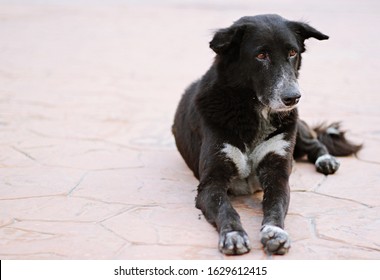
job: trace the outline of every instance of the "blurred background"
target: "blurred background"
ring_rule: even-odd
[[[293,197],[287,225],[294,242],[293,247],[287,258],[379,258],[379,203],[380,125],[379,96],[380,0],[333,0],[306,1],[294,0],[181,1],[75,0],[0,0],[0,254],[0,258],[221,258],[216,248],[217,234],[193,206],[197,183],[176,150],[170,129],[176,106],[185,88],[193,81],[201,77],[213,62],[214,55],[208,44],[216,29],[227,27],[242,16],[276,12],[287,19],[305,21],[331,38],[326,41],[308,40],[299,82],[303,95],[299,105],[302,118],[312,124],[327,121],[343,120],[343,127],[349,131],[349,137],[366,146],[356,158],[342,159],[342,167],[339,173],[328,178],[315,173],[313,165],[298,163],[292,178]],[[260,201],[249,203],[244,199],[235,202],[250,235],[254,250],[247,258],[266,258],[257,239],[261,218]],[[321,205],[325,207],[322,216],[315,208]]]

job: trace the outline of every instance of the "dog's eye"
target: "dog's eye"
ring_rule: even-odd
[[[263,60],[267,58],[269,56],[265,53],[259,53],[256,57],[261,60]]]
[[[289,57],[295,57],[297,55],[297,51],[293,49],[289,51]]]

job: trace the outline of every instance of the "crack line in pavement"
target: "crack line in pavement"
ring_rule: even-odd
[[[119,211],[118,212],[103,219],[99,221],[97,222],[100,223],[100,224],[108,220],[123,214],[127,212],[133,208],[134,208],[134,206],[131,206],[124,208]]]
[[[119,248],[114,251],[114,256],[119,256],[123,250],[124,248],[132,246],[130,245],[132,244],[127,241],[124,241],[124,242]],[[118,257],[114,257],[111,259],[118,259]]]
[[[48,135],[34,130],[32,129],[28,129],[30,132],[38,136],[51,139],[57,139],[81,141],[93,142],[97,142],[110,145],[115,146],[119,148],[137,151],[141,151],[141,149],[136,147],[131,146],[110,141],[105,139],[80,137],[72,137],[54,136]]]
[[[20,153],[26,157],[38,163],[39,163],[36,158],[35,158],[26,152],[14,146],[11,146],[12,149]]]
[[[33,230],[23,228],[12,226],[8,226],[8,228],[9,228],[25,232],[30,233],[35,233],[45,235],[50,235],[52,237],[59,236],[59,234],[55,234],[50,232],[46,232]]]
[[[313,194],[327,197],[331,198],[345,201],[350,202],[364,206],[371,209],[377,207],[377,206],[370,205],[362,202],[357,201],[352,199],[339,197],[331,195],[325,194],[318,192],[314,191],[298,190],[292,190],[293,193],[309,193]]]
[[[378,162],[370,160],[363,159],[358,156],[356,156],[357,160],[361,162],[368,163],[366,164],[371,164],[380,165],[380,162]]]
[[[316,186],[311,189],[311,192],[315,192],[327,181],[328,177],[327,174],[326,176],[325,174],[319,183],[318,182]]]
[[[215,247],[211,244],[208,246],[192,244],[188,243],[188,244],[177,243],[173,244],[157,243],[155,243],[147,242],[149,243],[137,241],[132,241],[128,240],[131,244],[132,245],[142,246],[151,245],[155,245],[167,247],[185,247],[198,248],[202,248],[215,249]]]
[[[353,246],[354,247],[361,249],[373,251],[377,251],[380,252],[380,250],[379,248],[375,248],[361,245],[359,245],[351,243],[347,243],[346,241],[339,239],[323,235],[324,234],[319,234],[317,231],[317,236],[319,239],[331,241],[341,243],[351,247]]]
[[[23,257],[21,258],[26,259],[30,256],[48,255],[59,256],[57,257],[64,258],[68,258],[66,257],[68,256],[57,253],[51,252],[38,252],[34,253],[27,253],[15,254],[5,253],[1,253],[0,256],[15,257]]]
[[[38,198],[45,198],[58,197],[62,197],[67,195],[65,194],[55,194],[51,195],[47,195],[33,196],[24,197],[4,198],[0,198],[0,201],[6,201],[11,200],[9,201],[16,200],[33,199]]]
[[[75,198],[79,198],[88,200],[93,201],[99,202],[107,204],[112,204],[130,206],[136,207],[141,206],[149,206],[153,207],[158,206],[162,206],[158,204],[135,204],[120,202],[106,201],[98,198],[82,196],[83,195],[74,195],[71,197]],[[168,202],[167,205],[170,205]],[[174,203],[173,203],[174,205],[176,204]]]
[[[16,219],[11,219],[13,220],[5,224],[1,225],[0,224],[0,229],[11,226],[12,225],[18,222],[18,220]]]
[[[93,224],[97,222],[98,221],[90,220],[85,221],[71,220],[59,220],[41,219],[19,219],[20,222],[35,222],[52,223],[66,223],[83,224]]]
[[[313,191],[310,192],[317,195],[319,195],[327,197],[336,199],[350,202],[358,204],[366,207],[372,209],[370,208],[374,208],[377,206],[373,206],[362,202],[357,201],[352,199],[339,197],[331,195],[321,193]]]
[[[124,245],[127,243],[127,244],[131,244],[131,242],[127,239],[121,235],[109,228],[100,222],[101,223],[98,223],[103,229],[111,233],[117,237],[121,239],[126,242]]]
[[[78,187],[83,181],[90,172],[91,171],[86,171],[81,177],[74,187],[67,193],[67,196],[71,196],[72,194]]]

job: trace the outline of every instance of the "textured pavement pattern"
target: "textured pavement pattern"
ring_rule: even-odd
[[[0,259],[310,259],[380,259],[380,97],[379,90],[380,38],[378,34],[380,1],[319,1],[115,1],[37,1],[0,1]],[[275,12],[294,20],[302,19],[331,37],[328,41],[308,40],[299,83],[304,94],[299,105],[301,117],[313,125],[323,121],[342,120],[350,138],[366,146],[356,157],[341,158],[341,167],[337,174],[329,177],[316,173],[313,166],[305,162],[297,162],[291,177],[291,201],[285,227],[292,239],[292,247],[286,256],[266,256],[258,239],[262,216],[260,196],[234,198],[234,204],[250,237],[253,249],[250,253],[237,257],[226,257],[217,250],[218,234],[194,206],[197,182],[176,150],[170,129],[176,105],[185,88],[208,69],[214,56],[208,45],[214,29],[228,26],[241,16]]]

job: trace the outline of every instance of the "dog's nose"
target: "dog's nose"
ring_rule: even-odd
[[[293,93],[284,94],[281,98],[283,103],[287,106],[291,106],[296,105],[301,97],[301,95],[297,92]]]

